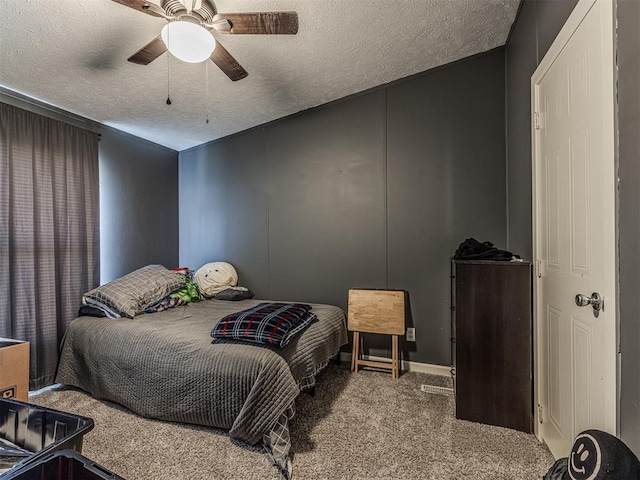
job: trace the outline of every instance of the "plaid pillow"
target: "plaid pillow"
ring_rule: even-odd
[[[83,303],[89,305],[100,303],[124,316],[132,318],[137,314],[142,313],[145,309],[161,300],[172,292],[184,286],[184,279],[160,265],[148,265],[111,282],[98,287],[86,293],[83,298]]]
[[[292,303],[260,303],[255,307],[228,315],[221,319],[211,332],[211,336],[216,339],[226,339],[241,340],[264,345],[273,346],[281,348],[287,345],[293,337],[316,319],[316,315],[310,312],[312,307],[306,304]]]

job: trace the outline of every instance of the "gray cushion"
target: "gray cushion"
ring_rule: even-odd
[[[245,287],[232,287],[218,293],[213,296],[214,299],[222,300],[235,301],[250,299],[254,297],[254,293],[250,290]]]
[[[182,278],[160,265],[148,265],[111,282],[98,287],[86,293],[83,297],[96,300],[118,311],[124,316],[132,318],[137,314],[141,313],[148,307],[158,302],[172,292],[182,287],[184,283]]]

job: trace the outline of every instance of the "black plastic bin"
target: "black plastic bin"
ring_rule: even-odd
[[[60,450],[54,452],[27,466],[9,474],[5,478],[8,480],[124,480],[123,478],[107,470],[73,450]]]
[[[94,423],[91,418],[79,416],[10,399],[0,399],[0,439],[4,439],[16,445],[33,453],[17,463],[8,471],[3,473],[0,477],[14,478],[9,475],[30,465],[57,450],[71,449],[81,452],[84,435],[93,429]]]

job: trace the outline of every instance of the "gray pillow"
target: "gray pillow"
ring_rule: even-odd
[[[213,296],[214,299],[223,300],[234,301],[238,301],[246,299],[250,299],[254,297],[254,293],[250,290],[245,287],[235,286],[237,287],[231,287],[218,293]]]
[[[160,265],[148,265],[111,282],[100,286],[86,293],[83,297],[96,300],[119,312],[124,316],[132,318],[137,314],[142,313],[147,307],[156,303],[174,291],[185,285],[182,278]]]

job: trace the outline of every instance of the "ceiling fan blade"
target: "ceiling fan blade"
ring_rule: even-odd
[[[141,65],[147,65],[154,60],[167,51],[166,46],[160,35],[158,36],[130,57],[128,59],[129,62],[135,63]]]
[[[259,13],[234,13],[216,14],[213,18],[213,25],[215,29],[221,33],[232,34],[296,34],[298,31],[298,16],[296,12],[263,12]]]
[[[163,10],[160,6],[146,0],[112,0],[115,2],[128,7],[149,15],[164,18],[164,15],[162,14]]]
[[[246,71],[235,59],[221,44],[221,43],[217,41],[215,49],[210,58],[232,81],[237,81],[244,78],[249,74]]]

